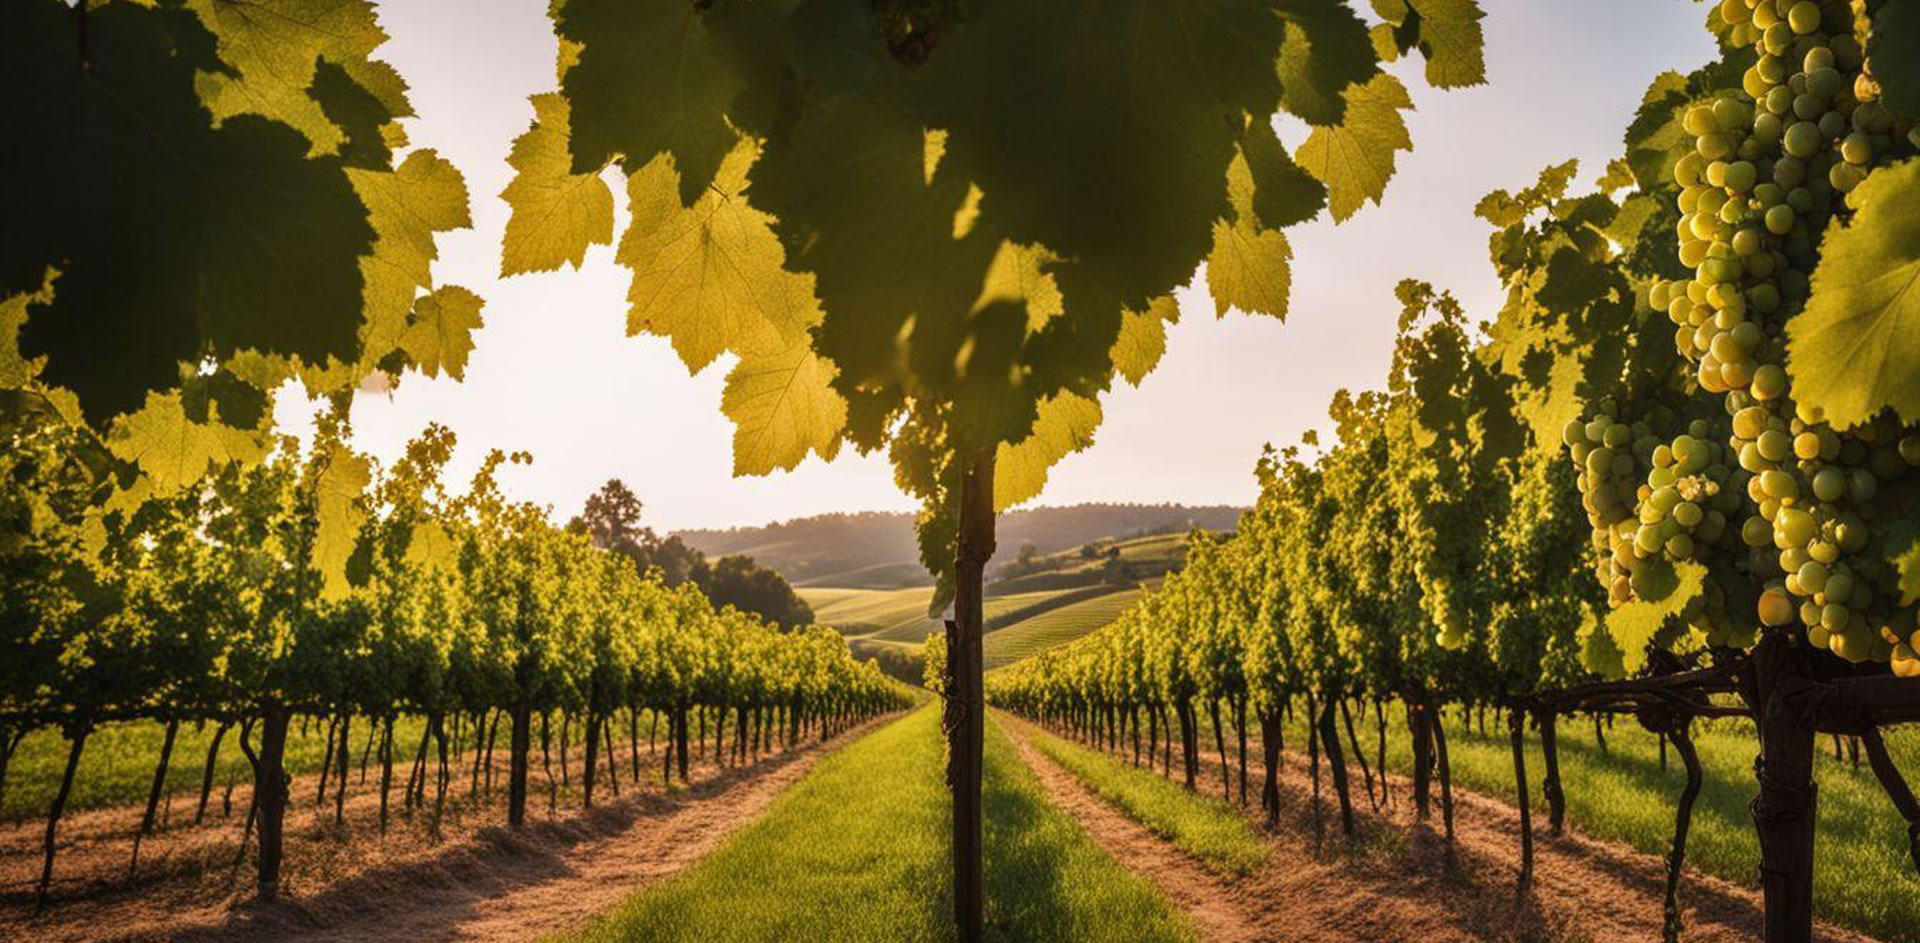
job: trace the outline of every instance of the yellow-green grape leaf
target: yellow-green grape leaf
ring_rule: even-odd
[[[1054,277],[1043,269],[1045,265],[1056,260],[1055,256],[1043,247],[1028,247],[1003,240],[988,268],[980,295],[972,310],[978,312],[993,303],[1003,301],[1025,303],[1029,332],[1037,332],[1052,318],[1064,313],[1064,301]]]
[[[1704,566],[1688,560],[1673,564],[1662,559],[1652,559],[1643,564],[1644,572],[1634,575],[1636,598],[1608,612],[1605,622],[1607,631],[1620,651],[1625,674],[1636,672],[1645,665],[1647,645],[1671,619],[1680,615],[1703,591],[1707,572]]]
[[[1284,319],[1289,295],[1291,249],[1281,231],[1264,229],[1244,221],[1232,224],[1218,220],[1214,227],[1214,246],[1208,258],[1208,281],[1218,315],[1224,315],[1230,307],[1249,313],[1261,313]]]
[[[1247,156],[1239,153],[1228,165],[1227,178],[1231,219],[1216,220],[1213,227],[1213,246],[1208,258],[1208,280],[1218,316],[1224,316],[1230,307],[1249,313],[1261,313],[1284,319],[1290,286],[1291,249],[1280,230],[1264,228],[1255,209],[1256,187]]]
[[[1590,610],[1583,610],[1581,627],[1576,632],[1581,644],[1581,662],[1586,669],[1605,678],[1621,678],[1627,675],[1623,654],[1611,635]]]
[[[404,559],[409,565],[422,567],[430,570],[449,569],[454,565],[458,558],[457,548],[451,536],[442,525],[434,521],[427,521],[416,525],[411,532]]]
[[[1873,172],[1847,198],[1857,211],[1849,224],[1830,226],[1821,245],[1821,260],[1812,277],[1810,296],[1803,310],[1788,322],[1788,366],[1796,401],[1824,412],[1825,419],[1840,428],[1854,427],[1890,406],[1906,424],[1920,421],[1920,160],[1913,159]]]
[[[465,181],[457,168],[430,149],[412,152],[399,167],[390,172],[351,168],[347,170],[354,187],[366,205],[376,234],[371,253],[361,258],[360,268],[364,279],[364,321],[361,332],[366,357],[376,360],[400,344],[420,289],[432,287],[431,267],[437,256],[435,234],[471,225]]]
[[[1144,311],[1127,310],[1123,312],[1120,330],[1111,354],[1115,370],[1130,384],[1138,386],[1163,357],[1166,349],[1166,324],[1177,323],[1179,315],[1178,304],[1172,296],[1157,297]]]
[[[1345,94],[1347,108],[1341,124],[1315,127],[1296,153],[1298,163],[1327,186],[1330,209],[1337,222],[1349,218],[1370,200],[1378,205],[1394,169],[1396,151],[1411,149],[1412,141],[1400,111],[1414,108],[1406,87],[1390,74],[1381,73],[1363,85],[1350,87]]]
[[[502,246],[501,275],[559,269],[564,263],[579,267],[589,246],[609,244],[612,240],[613,194],[597,172],[574,174],[568,146],[570,113],[566,99],[557,92],[531,96],[536,118],[530,129],[515,139],[508,161],[518,173],[500,195],[511,207]]]
[[[266,453],[259,431],[233,428],[219,422],[216,403],[208,423],[195,423],[188,416],[179,391],[164,393],[150,392],[142,408],[116,419],[106,440],[110,450],[122,460],[135,463],[160,495],[170,494],[199,481],[210,468],[231,461],[257,462]]]
[[[747,172],[758,154],[755,144],[744,140],[722,163],[713,183],[690,208],[680,204],[678,175],[670,157],[656,158],[628,179],[631,221],[617,248],[616,260],[632,271],[628,330],[667,336],[689,370],[700,371],[723,352],[782,347],[821,319],[811,277],[784,269],[784,251],[771,226],[771,218],[747,204]]]
[[[312,154],[333,154],[345,140],[343,132],[324,113],[319,102],[308,94],[319,58],[342,64],[364,59],[387,38],[377,24],[372,4],[363,0],[193,0],[188,4],[215,34],[219,59],[239,75],[202,71],[195,81],[202,98],[217,121],[241,114],[258,114],[294,127],[312,142]]]
[[[317,526],[313,547],[313,563],[323,577],[323,598],[338,599],[352,590],[347,575],[347,564],[356,547],[358,534],[366,515],[358,499],[371,480],[371,465],[367,459],[336,443],[330,447],[330,452],[315,484]]]
[[[443,372],[457,380],[463,378],[464,368],[474,344],[472,333],[483,325],[481,313],[485,301],[467,289],[449,284],[421,297],[416,302],[410,324],[402,335],[400,344],[414,365],[431,378]]]
[[[996,511],[1002,511],[1038,496],[1046,484],[1049,469],[1066,455],[1085,449],[1093,443],[1093,435],[1102,418],[1102,411],[1097,399],[1063,392],[1040,402],[1032,431],[1026,438],[1014,443],[1001,443],[997,448],[994,471],[994,500]]]
[[[1427,61],[1425,75],[1427,82],[1437,88],[1456,88],[1484,84],[1486,80],[1481,20],[1485,15],[1473,0],[1408,0],[1418,17],[1417,45]]]
[[[37,375],[44,358],[26,358],[19,349],[19,332],[26,322],[29,305],[43,304],[51,300],[53,291],[53,273],[49,272],[46,283],[39,292],[18,294],[0,299],[0,388],[22,388]]]
[[[831,386],[835,373],[832,364],[819,356],[803,336],[794,343],[768,351],[748,350],[728,375],[722,397],[721,411],[735,423],[733,475],[762,475],[795,467],[811,450],[830,460],[835,455],[846,420],[846,401]]]

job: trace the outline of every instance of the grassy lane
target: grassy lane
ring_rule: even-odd
[[[1242,810],[1202,792],[1192,792],[1150,770],[1142,769],[1056,736],[1033,725],[1023,727],[1034,748],[1070,772],[1080,782],[1156,834],[1218,870],[1241,874],[1251,872],[1267,858],[1267,845]]]
[[[1833,759],[1830,739],[1823,737],[1815,772],[1819,784],[1815,913],[1821,918],[1886,940],[1920,941],[1920,881],[1907,854],[1906,828],[1863,761],[1859,772]],[[1657,738],[1630,722],[1620,722],[1606,735],[1607,751],[1601,750],[1590,718],[1561,718],[1559,748],[1569,827],[1593,837],[1624,842],[1646,853],[1663,855],[1669,850],[1675,809],[1685,778],[1678,756],[1669,751],[1668,769],[1660,769]],[[1694,737],[1703,769],[1703,790],[1695,805],[1688,845],[1688,865],[1745,886],[1757,886],[1758,847],[1748,807],[1756,791],[1751,767],[1758,748],[1750,722],[1724,720],[1696,725]],[[1446,729],[1456,785],[1512,804],[1515,800],[1512,762],[1505,721],[1489,716],[1487,736],[1466,728],[1457,710],[1447,712]],[[1920,773],[1920,730],[1905,727],[1887,733],[1890,751],[1910,779]],[[1388,767],[1405,775],[1412,767],[1403,714],[1388,706]],[[1528,730],[1528,761],[1535,827],[1545,833],[1545,811],[1539,783],[1543,764],[1537,732]],[[1287,729],[1287,746],[1304,754],[1306,730],[1296,722]],[[1371,715],[1359,731],[1370,762],[1377,747]],[[1358,801],[1365,803],[1357,766],[1351,766]],[[1202,741],[1209,755],[1214,754],[1210,732]],[[1305,758],[1294,752],[1287,762],[1300,764]]]
[[[757,821],[700,864],[665,883],[638,893],[574,938],[580,942],[822,940],[881,943],[952,940],[949,912],[949,799],[944,786],[937,710],[922,709],[829,756]],[[988,734],[985,794],[987,886],[990,934],[1001,940],[1189,940],[1192,934],[1161,897],[1099,850],[1070,819],[1047,803],[1034,776],[1020,763],[1004,733],[994,726]]]

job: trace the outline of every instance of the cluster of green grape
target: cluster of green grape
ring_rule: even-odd
[[[1679,259],[1695,273],[1685,281],[1655,283],[1648,299],[1676,325],[1676,348],[1693,363],[1699,388],[1723,396],[1731,424],[1727,447],[1707,440],[1701,423],[1654,455],[1646,486],[1639,489],[1631,551],[1640,558],[1691,559],[1727,533],[1728,516],[1753,509],[1738,529],[1752,572],[1767,583],[1755,613],[1761,625],[1805,624],[1809,641],[1853,661],[1895,661],[1897,671],[1920,673],[1914,615],[1895,611],[1894,573],[1869,547],[1878,489],[1920,460],[1920,441],[1887,418],[1843,433],[1825,424],[1817,410],[1790,402],[1783,324],[1806,302],[1820,233],[1872,167],[1912,152],[1920,133],[1880,104],[1856,30],[1859,10],[1837,0],[1724,0],[1719,10],[1735,43],[1753,46],[1758,58],[1742,77],[1742,90],[1689,108],[1682,120],[1696,147],[1673,167],[1680,193]],[[1752,618],[1717,626],[1708,606],[1689,614],[1709,637],[1751,636]],[[1621,560],[1620,537],[1629,524],[1614,523],[1614,560]]]
[[[1609,589],[1611,601],[1617,605],[1632,598],[1631,578],[1645,556],[1638,552],[1639,522],[1635,508],[1645,496],[1645,470],[1652,468],[1656,451],[1661,447],[1648,418],[1629,423],[1621,419],[1619,405],[1611,399],[1600,400],[1589,419],[1569,421],[1562,436],[1577,471],[1577,482],[1593,533],[1594,546],[1600,551],[1596,563],[1597,575]],[[1669,421],[1668,416],[1649,418]]]

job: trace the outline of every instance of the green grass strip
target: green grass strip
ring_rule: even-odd
[[[1205,794],[1187,789],[1151,770],[1136,768],[1109,755],[1091,750],[1028,724],[1029,737],[1037,750],[1063,767],[1088,788],[1157,835],[1219,870],[1241,874],[1251,872],[1266,860],[1268,847],[1242,810]]]
[[[768,810],[701,863],[660,885],[639,892],[570,940],[585,941],[702,941],[831,940],[852,943],[906,943],[953,940],[950,912],[949,798],[943,780],[944,760],[936,709],[923,708],[830,755]],[[985,784],[986,852],[989,936],[996,940],[1045,941],[1089,940],[1187,941],[1193,938],[1183,919],[1154,890],[1101,851],[1067,815],[1046,802],[1039,780],[1020,763],[1004,733],[993,727],[988,733]]]
[[[1819,786],[1817,807],[1815,909],[1816,917],[1884,940],[1920,943],[1920,882],[1908,853],[1905,826],[1863,760],[1859,771],[1834,760],[1830,738],[1820,737],[1815,773]],[[1607,751],[1601,751],[1590,717],[1560,718],[1559,751],[1569,827],[1591,837],[1624,842],[1647,854],[1665,855],[1670,849],[1677,800],[1686,778],[1678,756],[1669,749],[1668,769],[1660,769],[1657,737],[1625,718],[1606,734]],[[1694,807],[1687,852],[1687,866],[1747,886],[1757,886],[1758,847],[1749,805],[1757,790],[1752,769],[1758,745],[1751,722],[1728,719],[1696,723],[1694,737],[1703,771],[1703,789]],[[1515,802],[1513,770],[1505,719],[1490,717],[1486,736],[1463,726],[1457,710],[1448,709],[1445,721],[1455,785],[1511,804]],[[1900,728],[1886,732],[1890,751],[1911,780],[1920,773],[1920,729]],[[1539,787],[1544,763],[1538,733],[1529,728],[1526,740],[1534,826],[1544,835],[1546,811]],[[1403,775],[1412,768],[1403,710],[1390,706],[1388,766]],[[1296,720],[1287,729],[1288,746],[1304,751],[1307,732]],[[1360,738],[1372,762],[1376,744],[1370,710]],[[1359,801],[1365,802],[1356,766],[1351,766]],[[1211,735],[1202,738],[1208,755],[1214,753]],[[1288,762],[1304,762],[1296,753]]]

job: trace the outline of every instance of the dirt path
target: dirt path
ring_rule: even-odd
[[[1249,943],[1263,939],[1257,914],[1250,912],[1232,888],[1232,880],[1208,869],[1205,865],[1158,837],[1088,789],[1069,772],[1033,747],[1023,724],[1000,715],[1001,725],[1011,733],[1021,759],[1036,773],[1052,801],[1079,821],[1105,850],[1132,871],[1145,877],[1190,917],[1209,943]]]
[[[186,835],[156,854],[143,881],[122,881],[126,860],[122,809],[91,813],[112,827],[96,841],[81,839],[70,866],[114,869],[90,876],[92,890],[33,920],[11,907],[0,918],[0,937],[40,942],[297,940],[318,943],[431,943],[442,941],[522,941],[583,925],[639,888],[686,868],[761,814],[780,793],[804,776],[823,755],[874,729],[869,723],[832,740],[772,754],[749,766],[696,766],[691,786],[664,792],[655,779],[637,791],[629,780],[619,799],[606,796],[590,811],[536,821],[519,834],[494,824],[447,823],[441,840],[433,840],[417,822],[384,838],[358,828],[343,836],[330,822],[289,820],[289,864],[304,860],[309,869],[281,903],[265,906],[245,902],[252,864],[234,867],[232,835]],[[500,820],[490,805],[464,811],[468,819]],[[351,794],[347,807],[350,823],[358,804],[378,799]],[[544,806],[544,795],[530,796],[530,809]]]
[[[1517,895],[1518,815],[1513,808],[1491,798],[1455,791],[1456,842],[1450,847],[1439,834],[1439,822],[1414,822],[1409,783],[1397,776],[1388,779],[1401,801],[1381,813],[1372,812],[1361,784],[1355,781],[1356,833],[1350,841],[1339,835],[1338,813],[1328,785],[1320,816],[1315,816],[1306,758],[1288,753],[1280,780],[1282,808],[1265,865],[1243,878],[1219,875],[1130,820],[1033,747],[1027,724],[999,715],[1054,800],[1083,823],[1097,842],[1191,913],[1207,941],[1329,943],[1393,940],[1453,941],[1572,941],[1658,940],[1661,936],[1664,862],[1630,848],[1569,833],[1555,839],[1536,827],[1534,890],[1524,898]],[[1685,939],[1691,943],[1732,943],[1760,938],[1762,910],[1759,892],[1689,870],[1681,889]],[[1872,943],[1867,937],[1821,925],[1814,938],[1839,943]],[[1218,783],[1217,758],[1206,769]]]

